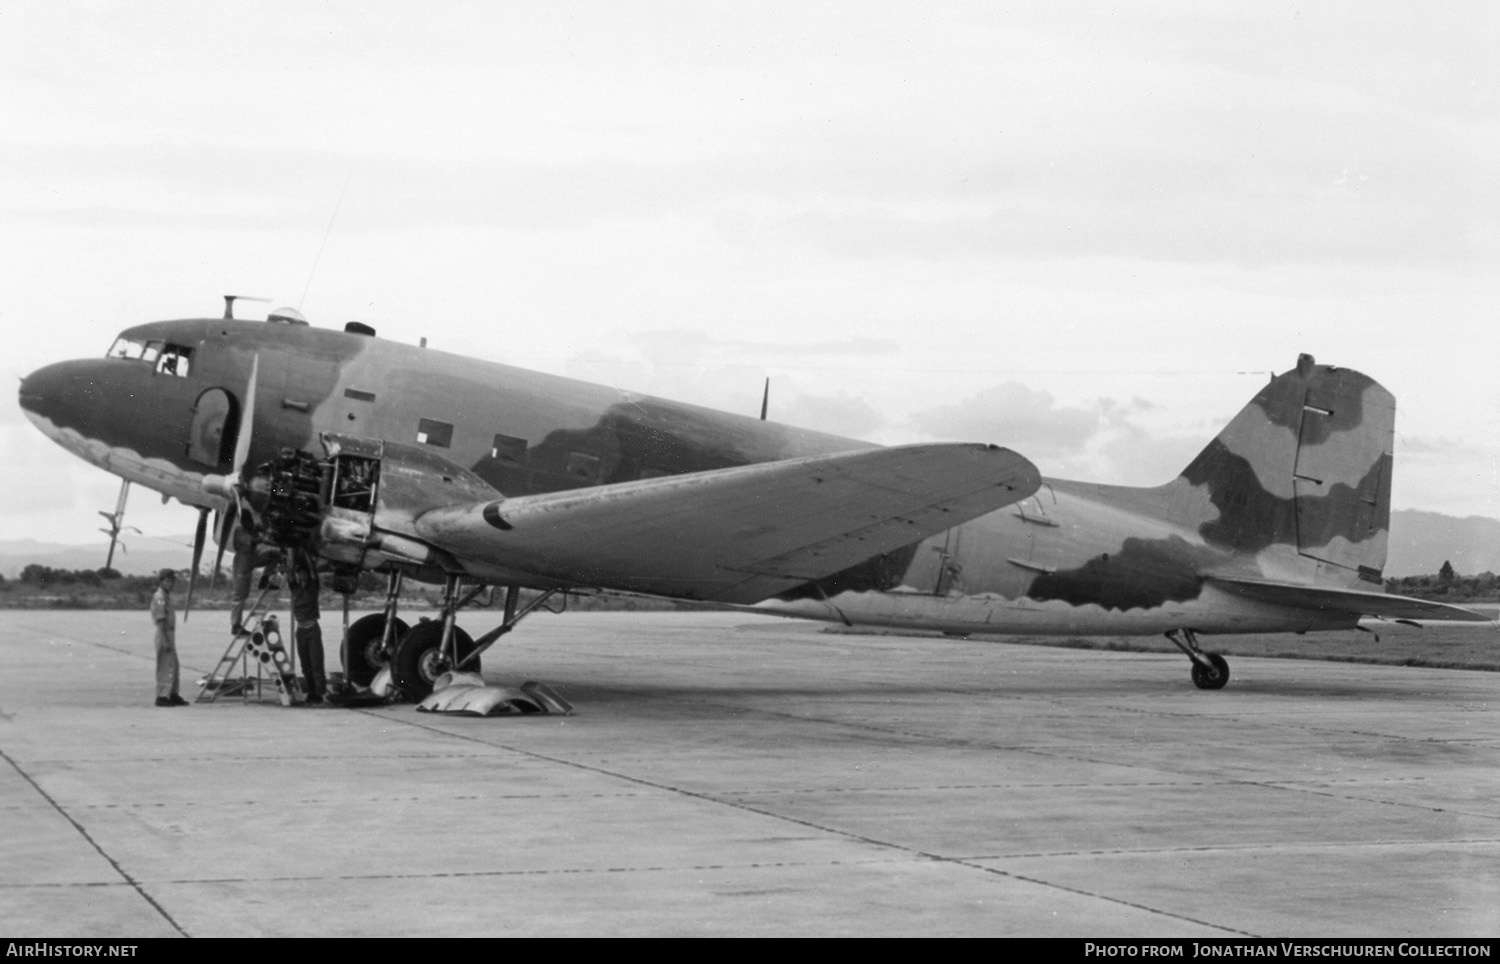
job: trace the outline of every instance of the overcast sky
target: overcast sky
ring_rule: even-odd
[[[888,443],[948,438],[1005,444],[1031,457],[1048,476],[1148,485],[1170,479],[1262,385],[1303,353],[1372,374],[1398,396],[1394,506],[1500,518],[1500,194],[1497,189],[1500,9],[1489,3],[697,3],[8,3],[0,8],[0,325],[6,362],[18,376],[57,359],[102,355],[119,328],[151,319],[218,315],[224,292],[268,296],[331,328],[359,318],[389,337],[754,415],[768,375],[773,419]],[[0,537],[88,542],[118,483],[61,451],[24,420],[12,392],[0,404]],[[193,512],[136,489],[129,520],[151,537],[191,531]]]

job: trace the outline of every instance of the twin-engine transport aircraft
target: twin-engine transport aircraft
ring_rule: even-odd
[[[387,660],[403,693],[419,700],[445,669],[478,669],[478,655],[536,606],[519,606],[520,587],[550,591],[604,589],[737,605],[771,613],[860,625],[936,629],[951,633],[1166,634],[1188,656],[1195,685],[1217,690],[1230,678],[1224,658],[1199,648],[1198,634],[1354,629],[1361,618],[1487,620],[1467,610],[1383,593],[1395,410],[1393,396],[1366,375],[1299,358],[1295,369],[1273,378],[1177,478],[1156,488],[1135,488],[1043,479],[1027,458],[991,444],[931,444],[890,448],[383,340],[356,322],[339,331],[314,328],[288,309],[261,323],[234,319],[229,298],[224,317],[153,322],[124,330],[103,358],[54,363],[23,379],[19,400],[28,417],[57,444],[113,474],[200,508],[196,568],[210,511],[221,511],[220,554],[235,523],[254,527],[260,539],[313,552],[337,575],[375,568],[390,576],[386,610],[352,626],[343,653],[349,679],[365,684]],[[408,628],[395,609],[405,575],[444,584],[443,618]],[[455,626],[454,615],[489,586],[507,587],[503,622],[476,641]]]

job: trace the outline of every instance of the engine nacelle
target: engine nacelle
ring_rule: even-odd
[[[260,538],[279,546],[310,549],[333,562],[370,569],[400,566],[456,571],[459,567],[448,555],[415,535],[415,518],[434,507],[498,500],[504,496],[475,474],[433,453],[428,447],[328,433],[321,438],[328,457],[320,459],[306,452],[286,450],[276,459],[257,468],[244,487],[261,525]]]

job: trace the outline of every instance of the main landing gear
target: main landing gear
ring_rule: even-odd
[[[1196,633],[1191,629],[1185,629],[1168,631],[1165,636],[1187,655],[1192,662],[1191,677],[1196,688],[1210,690],[1222,689],[1229,681],[1230,673],[1227,661],[1218,653],[1205,653],[1199,647]]]
[[[519,586],[507,586],[502,623],[476,640],[456,624],[456,613],[484,593],[486,585],[472,585],[465,589],[460,575],[446,575],[440,617],[410,626],[396,615],[403,576],[399,570],[389,576],[384,612],[364,616],[350,625],[342,650],[348,681],[368,688],[382,668],[389,667],[394,685],[404,699],[419,703],[433,691],[434,685],[444,674],[463,672],[477,674],[481,672],[480,655],[531,613],[545,604],[558,590],[548,590],[521,606]]]

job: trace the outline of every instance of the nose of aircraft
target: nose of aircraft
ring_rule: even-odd
[[[22,379],[19,391],[19,403],[24,412],[41,415],[49,396],[55,396],[59,364],[53,364],[41,368]]]
[[[35,422],[46,421],[58,426],[76,427],[80,417],[94,408],[95,396],[101,393],[97,374],[97,363],[93,360],[75,360],[50,364],[23,378],[19,391],[19,403],[24,412]]]

